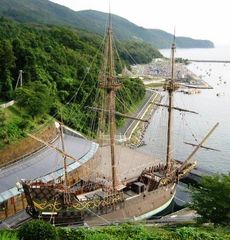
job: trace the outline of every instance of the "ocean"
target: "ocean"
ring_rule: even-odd
[[[212,89],[202,89],[200,93],[190,95],[179,92],[175,92],[175,106],[198,112],[200,114],[183,113],[175,111],[174,118],[174,145],[173,150],[174,158],[180,160],[185,161],[194,148],[183,142],[188,142],[196,144],[200,142],[212,127],[218,122],[220,124],[204,145],[208,147],[216,149],[218,151],[207,150],[202,148],[194,155],[193,159],[197,160],[199,167],[206,170],[213,172],[225,173],[230,172],[230,63],[202,63],[194,62],[187,67],[214,88]],[[159,158],[165,159],[166,147],[166,137],[167,111],[162,108],[158,108],[152,117],[151,121],[145,133],[144,138],[145,146],[139,148],[139,151],[150,153]],[[180,57],[189,59],[216,60],[230,60],[230,47],[218,47],[211,49],[176,49],[176,57]],[[170,57],[170,49],[160,50],[165,57]],[[167,95],[163,92],[164,95],[163,102],[167,100]]]

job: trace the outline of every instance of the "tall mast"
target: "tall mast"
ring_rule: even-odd
[[[173,148],[173,134],[172,130],[173,126],[173,117],[174,97],[174,92],[176,88],[175,83],[175,75],[174,71],[175,63],[175,51],[176,47],[175,40],[175,32],[174,34],[174,39],[171,48],[171,77],[167,86],[167,89],[169,98],[168,117],[168,122],[167,141],[167,146],[166,165],[166,173],[169,173],[172,167],[172,163],[173,153],[172,154]]]
[[[108,107],[109,116],[108,121],[109,121],[110,137],[110,145],[111,157],[112,179],[112,186],[114,191],[116,187],[117,174],[116,171],[116,166],[115,145],[115,135],[116,131],[115,116],[115,107],[116,91],[119,89],[120,85],[117,81],[115,74],[113,51],[112,30],[111,15],[109,12],[109,25],[107,33],[107,44],[106,49],[105,56],[107,60],[105,62],[107,66],[106,67],[106,73],[105,80],[107,80],[100,83],[100,87],[105,89],[107,93]]]

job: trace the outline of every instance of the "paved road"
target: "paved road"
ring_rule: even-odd
[[[138,111],[133,114],[133,117],[138,117],[142,115],[142,114],[145,110],[148,105],[148,104],[151,99],[154,92],[153,90],[146,90],[146,94],[145,99],[139,108]],[[126,123],[123,128],[118,129],[118,134],[129,136],[130,133],[135,125],[138,121],[139,120],[128,119],[127,118]]]
[[[11,165],[12,166],[5,167],[0,169],[0,193],[12,188],[15,187],[15,183],[21,179],[35,179],[42,176],[55,171],[63,167],[63,160],[61,155],[54,150],[50,148],[45,148],[40,151],[35,153],[31,155],[25,159]],[[90,149],[92,143],[89,141],[81,138],[65,135],[64,139],[65,141],[65,148],[68,153],[78,159],[81,159]],[[57,139],[53,145],[57,146],[61,149],[61,143],[60,139]],[[73,160],[68,160],[68,165],[74,162]]]

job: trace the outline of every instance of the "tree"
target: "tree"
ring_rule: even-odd
[[[43,115],[49,112],[50,109],[53,103],[54,98],[54,94],[48,86],[44,84],[39,81],[35,81],[30,83],[26,86],[17,89],[16,94],[16,100],[19,106],[25,108],[27,111],[33,118],[39,115]]]
[[[0,91],[2,94],[3,99],[7,100],[11,100],[12,98],[13,91],[12,84],[13,79],[11,75],[11,71],[14,66],[15,62],[15,58],[13,52],[11,43],[8,41],[4,41],[0,42],[0,73],[1,71],[0,78]]]
[[[134,64],[147,63],[151,62],[153,58],[159,58],[163,57],[161,53],[156,49],[151,46],[150,44],[140,41],[130,40],[132,41],[128,41],[120,43],[119,44],[119,54],[124,61],[129,64]]]
[[[211,222],[215,224],[230,224],[230,173],[228,174],[224,174],[212,176],[207,176],[203,177],[200,188],[192,188],[192,199],[191,208],[197,211],[201,216],[200,220],[204,222]]]
[[[12,42],[13,49],[15,58],[16,58],[15,63],[14,74],[15,78],[18,76],[19,70],[23,70],[23,84],[30,81],[37,79],[36,66],[36,60],[35,58],[33,49],[27,46],[26,48],[23,44],[23,40],[19,39],[20,38],[15,38]],[[28,39],[28,37],[25,38]]]
[[[15,96],[20,107],[26,109],[28,113],[34,118],[45,113],[51,112],[56,116],[56,112],[60,112],[57,107],[63,104],[64,112],[62,118],[66,125],[70,123],[72,127],[86,133],[92,133],[91,126],[98,126],[93,122],[95,119],[91,112],[86,110],[85,106],[92,106],[98,94],[98,76],[101,69],[103,52],[101,50],[102,37],[85,31],[55,26],[32,26],[21,24],[8,20],[0,19],[0,89],[1,97],[5,100],[12,99],[12,95]],[[123,63],[133,63],[126,49],[131,50],[132,57],[138,59],[137,63],[144,63],[152,60],[153,57],[157,57],[158,52],[154,54],[152,47],[143,43],[132,42],[121,44],[120,58],[115,54],[115,65],[118,72],[121,72]],[[144,97],[145,90],[144,85],[135,80],[122,80],[124,87],[118,94],[119,100],[117,105],[117,110],[124,112],[128,111]],[[11,90],[15,87],[18,76],[19,70],[23,70],[23,88],[17,90],[17,95]],[[59,97],[53,105],[52,97],[55,93]],[[41,83],[33,83],[39,87],[36,87],[32,84],[35,80]],[[26,126],[25,121],[20,126]],[[76,109],[76,114],[72,111]],[[71,99],[71,104],[65,104],[70,102]]]

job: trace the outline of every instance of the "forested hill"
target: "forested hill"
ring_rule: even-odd
[[[95,129],[97,125],[95,113],[87,111],[86,106],[91,106],[96,102],[98,94],[99,73],[102,68],[103,52],[103,38],[98,35],[74,28],[45,25],[34,25],[18,23],[11,20],[0,18],[0,98],[1,103],[9,100],[16,99],[17,103],[15,108],[20,107],[20,109],[15,109],[10,113],[6,110],[0,109],[0,147],[24,136],[24,131],[33,129],[34,125],[34,121],[42,121],[50,115],[63,120],[65,124],[86,134],[95,134],[91,128],[93,123]],[[119,52],[120,58],[114,53],[116,58],[115,65],[118,73],[120,73],[124,66],[134,62],[131,60],[135,59],[137,63],[143,63],[151,61],[155,57],[160,57],[161,55],[158,50],[153,49],[150,45],[138,42],[129,41],[127,42],[116,42],[116,48]],[[145,94],[145,89],[143,83],[138,79],[121,79],[123,86],[122,90],[118,90],[118,96],[123,97],[116,106],[120,112],[125,112],[129,111],[130,107],[142,100]],[[19,70],[23,70],[23,87],[19,88],[15,91]],[[14,119],[9,116],[16,114],[17,115]]]
[[[47,0],[1,0],[0,15],[9,18],[22,22],[27,22],[51,24],[56,24],[67,25],[83,29],[100,34],[104,34],[107,15],[106,13],[90,10],[76,12],[68,8],[51,2]],[[158,48],[169,48],[173,39],[172,35],[164,31],[157,29],[147,29],[138,26],[129,21],[124,18],[114,15],[112,17],[114,32],[117,37],[121,40],[140,40],[149,43]],[[176,42],[178,47],[186,48],[201,47],[207,48],[214,47],[214,44],[208,40],[197,40],[186,37],[177,37]]]

